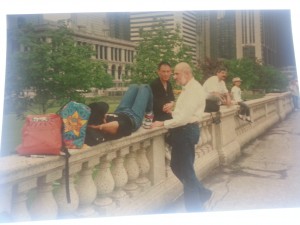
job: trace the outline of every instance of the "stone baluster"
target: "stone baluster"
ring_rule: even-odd
[[[67,201],[67,196],[66,183],[65,178],[60,179],[57,191],[54,192],[54,197],[57,203],[58,207],[58,215],[61,217],[67,217],[71,215],[77,210],[79,203],[78,195],[74,185],[74,176],[70,175],[69,180],[69,188],[70,198],[70,202]]]
[[[27,206],[28,192],[32,189],[36,187],[37,183],[37,178],[33,178],[35,179],[30,179],[20,183],[15,187],[13,195],[13,199],[11,213],[12,218],[14,222],[21,221],[30,221],[31,217]]]
[[[205,146],[207,143],[207,139],[206,128],[206,124],[204,121],[201,128],[201,134],[200,134],[202,141],[202,146]]]
[[[203,143],[201,148],[203,152],[204,155],[209,151],[208,144],[207,128],[207,122],[204,122],[202,127],[202,131],[201,132],[203,136],[202,135],[203,139]]]
[[[208,142],[207,126],[207,123],[205,122],[204,121],[201,132],[203,136],[202,135],[203,141],[203,143],[201,149],[202,149],[204,154],[205,154],[209,151]]]
[[[139,148],[140,145],[138,144],[134,144],[134,145],[130,147],[129,153],[126,158],[124,164],[126,170],[128,175],[128,183],[125,185],[124,190],[128,193],[130,197],[136,196],[140,191],[140,190],[139,186],[135,183],[135,181],[139,176],[140,171],[136,159],[136,153]]]
[[[208,122],[205,127],[206,129],[205,128],[207,139],[207,143],[208,151],[211,151],[212,149],[212,136],[210,132],[210,128]]]
[[[150,169],[150,164],[147,158],[146,153],[147,149],[151,146],[151,142],[150,140],[146,140],[141,144],[141,148],[137,151],[137,161],[139,168],[140,172],[140,176],[136,181],[137,184],[144,190],[150,187],[151,186],[151,182],[150,181],[146,176]]]
[[[127,147],[122,149],[117,152],[117,157],[113,160],[113,164],[111,170],[111,172],[115,182],[115,189],[111,195],[119,207],[120,206],[128,199],[128,196],[126,192],[121,189],[127,184],[128,180],[128,175],[126,170],[124,166],[124,160],[125,156],[129,153],[129,147]]]
[[[37,184],[36,194],[34,197],[32,201],[29,209],[31,217],[34,220],[49,220],[56,219],[58,214],[58,207],[53,194],[53,182],[61,178],[62,174],[61,172],[57,171],[52,171],[45,175],[39,178],[38,177]]]
[[[67,216],[73,214],[78,209],[79,203],[79,199],[77,191],[75,188],[74,182],[74,178],[75,174],[79,172],[81,169],[81,164],[73,164],[73,165],[69,167],[69,186],[70,198],[70,202],[67,201],[66,183],[65,176],[64,174],[62,178],[61,178],[59,187],[58,188],[54,195],[58,205],[58,212],[60,216]]]
[[[99,158],[93,158],[86,162],[82,165],[82,169],[78,175],[78,179],[75,186],[78,194],[79,200],[79,207],[77,211],[77,215],[80,217],[92,217],[97,216],[98,213],[96,212],[92,206],[93,203],[97,196],[97,188],[94,181],[92,176],[93,172],[93,168],[98,164],[99,164]]]
[[[200,136],[199,140],[195,148],[195,153],[197,157],[198,158],[202,156],[203,154],[202,150],[203,140],[203,134],[202,130],[204,125],[203,124],[202,122],[201,126],[200,130],[201,128]]]
[[[95,206],[97,210],[100,215],[106,215],[116,207],[115,202],[109,196],[112,192],[113,191],[115,186],[115,182],[110,169],[111,167],[111,161],[116,157],[116,153],[112,152],[104,156],[100,159],[100,163],[97,167],[98,170],[94,180],[95,184],[97,188],[97,197],[94,203]]]
[[[165,144],[165,152],[166,150],[165,157],[166,173],[166,177],[169,177],[172,173],[171,166],[170,168],[171,159],[171,155],[172,147],[166,143]]]

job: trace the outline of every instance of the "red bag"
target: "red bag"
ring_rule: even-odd
[[[60,116],[56,114],[52,113],[53,114],[37,115],[28,115],[26,118],[25,123],[22,129],[22,144],[17,147],[17,152],[21,155],[60,155],[62,144],[62,120]]]

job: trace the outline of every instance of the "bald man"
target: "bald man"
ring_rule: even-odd
[[[164,127],[170,130],[170,136],[168,139],[168,143],[172,147],[171,160],[171,169],[176,176],[182,183],[184,187],[184,195],[186,210],[190,212],[204,211],[203,205],[211,196],[212,192],[204,187],[198,179],[197,179],[194,168],[195,150],[195,145],[199,142],[200,132],[199,122],[201,121],[205,106],[205,93],[203,88],[199,82],[195,80],[190,65],[184,62],[181,62],[175,66],[174,73],[174,79],[178,85],[182,86],[182,91],[178,98],[174,111],[172,113],[172,119],[161,121],[155,121],[152,125],[152,127]]]

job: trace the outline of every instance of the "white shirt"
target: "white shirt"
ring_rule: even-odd
[[[289,87],[289,89],[292,94],[292,95],[299,96],[299,88],[297,84],[291,84]]]
[[[181,93],[178,98],[175,108],[172,114],[173,119],[168,120],[164,121],[164,127],[168,129],[177,127],[182,126],[187,124],[201,121],[205,106],[205,93],[203,88],[201,84],[193,78],[183,87],[183,88]]]
[[[241,89],[239,87],[235,86],[233,86],[231,90],[231,94],[232,94],[233,101],[237,102],[241,102],[243,101],[241,97]]]
[[[204,82],[203,87],[206,93],[206,95],[208,95],[213,92],[217,92],[222,94],[227,93],[228,93],[228,90],[224,81],[223,80],[219,80],[219,78],[215,75],[210,77]]]

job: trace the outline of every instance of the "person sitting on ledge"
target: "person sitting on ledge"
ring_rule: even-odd
[[[87,129],[85,143],[90,146],[95,145],[104,141],[105,140],[111,140],[120,138],[126,136],[131,135],[135,131],[139,129],[143,123],[144,117],[151,118],[153,114],[152,111],[153,97],[151,89],[149,85],[145,84],[142,85],[132,84],[125,93],[120,103],[114,112],[115,113],[107,114],[110,106],[105,102],[98,102],[92,103],[88,105],[91,110],[91,114],[88,121],[88,127]],[[97,138],[102,137],[102,140],[98,142],[92,138],[95,136]]]
[[[244,101],[242,98],[241,93],[242,93],[240,87],[242,81],[239,77],[235,77],[232,81],[234,86],[232,87],[231,92],[233,99],[233,101],[234,103],[239,105],[240,107],[240,109],[238,113],[238,118],[242,120],[246,120],[248,122],[253,122],[250,116],[250,110],[248,106]]]

